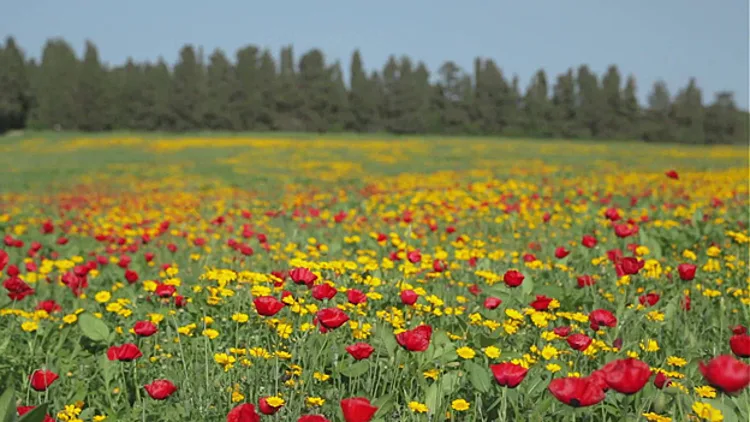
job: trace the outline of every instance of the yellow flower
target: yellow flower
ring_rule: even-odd
[[[37,330],[38,328],[38,323],[34,321],[26,321],[22,323],[21,327],[23,331],[28,332],[33,332]]]
[[[639,346],[643,351],[650,352],[655,352],[660,350],[660,348],[656,340],[650,339],[645,342],[641,342]]]
[[[471,359],[475,357],[476,353],[474,350],[469,347],[464,346],[457,349],[456,352],[460,357],[467,360]]]
[[[330,379],[330,375],[324,373],[316,372],[313,375],[316,380],[323,382],[328,381],[326,380]]]
[[[219,332],[217,330],[213,329],[205,329],[204,331],[203,329],[202,335],[209,338],[211,341],[219,336]]]
[[[492,359],[496,359],[500,357],[501,353],[500,349],[494,346],[489,346],[484,349],[484,353],[488,358]]]
[[[647,412],[649,413],[644,413],[641,415],[645,417],[647,421],[652,422],[670,422],[673,420],[669,417],[660,415],[656,413],[652,412]]]
[[[231,401],[234,403],[240,402],[244,400],[245,398],[245,396],[238,391],[236,391],[236,390],[232,392],[231,397]]]
[[[555,373],[561,370],[562,369],[560,365],[552,363],[550,363],[546,365],[546,369],[552,373]]]
[[[224,370],[227,371],[232,368],[234,363],[236,362],[236,357],[232,356],[225,353],[218,353],[214,354],[214,358],[215,362],[223,366]]]
[[[78,320],[77,315],[73,314],[70,314],[63,317],[63,322],[65,322],[67,324],[73,324]]]
[[[724,420],[723,414],[717,409],[713,408],[709,403],[696,402],[692,405],[692,409],[696,414],[699,417],[703,420],[711,422],[720,422]]]
[[[667,359],[667,364],[671,366],[680,367],[684,367],[687,363],[688,362],[684,359],[676,356],[669,356]]]
[[[232,315],[232,320],[239,323],[246,323],[249,319],[249,315],[242,313],[236,313]]]
[[[305,401],[308,406],[313,407],[318,407],[323,406],[326,400],[320,397],[307,397]]]
[[[438,369],[433,368],[422,373],[425,379],[429,378],[435,380],[437,380],[439,376],[439,372],[440,373]]]
[[[469,409],[470,407],[470,403],[463,399],[457,399],[452,401],[451,405],[452,409],[456,410],[457,411],[465,411]]]
[[[284,399],[281,398],[277,396],[267,397],[266,401],[271,407],[278,408],[284,405],[285,403]]]
[[[97,302],[102,304],[108,302],[111,298],[111,293],[108,291],[101,291],[97,293],[96,293],[94,297]]]
[[[425,404],[414,401],[410,401],[412,402],[409,402],[408,407],[412,412],[417,413],[425,413],[429,411],[428,407]]]
[[[698,387],[693,388],[695,391],[700,397],[705,398],[715,398],[717,394],[716,389],[710,386],[702,386]]]
[[[552,346],[548,344],[546,345],[545,345],[541,352],[542,357],[546,360],[554,359],[555,358],[559,355],[559,351],[553,346]]]

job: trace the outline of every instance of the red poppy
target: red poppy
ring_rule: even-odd
[[[633,275],[637,274],[642,269],[646,262],[633,257],[625,257],[620,259],[617,265],[618,273],[622,271],[622,275]]]
[[[0,271],[2,271],[8,263],[9,261],[9,257],[8,253],[1,249],[0,250]]]
[[[684,295],[683,299],[681,302],[681,308],[686,311],[690,311],[691,309],[691,300],[690,296],[686,295]]]
[[[8,296],[11,300],[16,301],[21,301],[26,297],[34,294],[36,291],[32,288],[21,279],[16,277],[11,277],[3,282],[3,286],[8,292]]]
[[[38,310],[43,310],[47,312],[49,314],[51,314],[62,311],[62,307],[53,300],[40,301],[36,308]]]
[[[674,170],[673,169],[665,172],[665,174],[668,178],[678,180],[679,178],[679,177],[678,173]]]
[[[311,287],[317,279],[317,275],[313,274],[309,269],[303,268],[295,268],[289,272],[289,276],[295,284],[304,284]]]
[[[179,389],[169,380],[164,379],[160,379],[154,381],[150,384],[144,386],[144,388],[152,399],[159,400],[165,400],[175,392]]]
[[[642,305],[654,306],[658,303],[660,299],[660,295],[653,293],[648,293],[648,294],[640,296],[639,299],[639,303]]]
[[[402,332],[396,336],[397,341],[401,346],[410,351],[417,352],[424,352],[429,346],[432,333],[432,327],[428,325],[423,325],[416,328]]]
[[[433,261],[433,271],[439,273],[445,271],[446,265],[437,259]]]
[[[405,290],[401,291],[400,296],[402,303],[409,306],[414,305],[418,299],[418,295],[415,291],[411,290]]]
[[[654,380],[654,385],[659,389],[663,389],[664,387],[668,387],[671,382],[667,376],[663,373],[662,372],[658,372],[655,377]]]
[[[354,359],[359,360],[366,359],[374,352],[374,348],[368,343],[361,342],[346,347],[345,349]]]
[[[316,317],[322,328],[329,330],[337,328],[346,323],[349,319],[348,315],[341,310],[334,307],[321,309],[317,312]]]
[[[571,328],[568,326],[564,326],[560,327],[554,327],[553,332],[557,335],[561,337],[566,337],[570,334]]]
[[[605,380],[608,386],[614,390],[624,394],[633,394],[641,390],[648,382],[651,376],[651,372],[649,366],[645,362],[632,358],[614,360],[601,368],[605,375]]]
[[[415,250],[408,252],[407,257],[407,259],[412,263],[416,263],[420,262],[422,258],[421,254],[419,250]]]
[[[559,378],[552,380],[548,386],[548,390],[553,394],[553,396],[563,403],[575,407],[585,407],[597,404],[604,400],[605,396],[605,392],[597,381],[591,377],[582,378],[572,377],[566,378]]]
[[[44,391],[56,381],[59,377],[57,374],[49,370],[35,370],[30,377],[30,384],[33,389],[37,391]]]
[[[606,218],[611,221],[617,221],[621,219],[621,217],[617,209],[615,208],[608,208],[605,212],[604,214],[605,218]]]
[[[738,324],[738,325],[731,327],[732,333],[737,335],[741,334],[745,334],[747,333],[747,329],[745,326],[741,325]]]
[[[230,410],[227,415],[226,422],[260,422],[261,418],[256,412],[254,405],[249,403],[245,403],[237,406]]]
[[[131,361],[143,356],[142,353],[136,345],[132,343],[126,343],[120,346],[111,346],[107,352],[107,356],[110,361],[114,361],[114,360],[126,362]]]
[[[368,399],[356,397],[358,398],[350,398],[341,400],[340,405],[346,422],[370,422],[378,408],[372,405]]]
[[[267,402],[268,397],[263,397],[259,399],[259,409],[262,414],[268,415],[272,415],[274,414],[283,407],[283,404],[277,407],[275,407],[271,405]]]
[[[169,298],[173,296],[176,292],[176,287],[172,285],[163,284],[159,284],[156,288],[154,293],[159,297],[164,298]]]
[[[566,340],[570,347],[575,350],[580,351],[584,351],[590,346],[593,341],[593,339],[589,337],[584,334],[576,333],[568,336]]]
[[[510,287],[517,287],[521,285],[524,279],[524,275],[519,272],[515,270],[510,270],[505,272],[503,279],[506,285]]]
[[[356,305],[366,303],[368,297],[362,291],[355,289],[349,289],[347,292],[347,299],[349,303]]]
[[[694,279],[697,267],[692,264],[684,263],[678,265],[678,273],[681,280],[686,281],[690,281]]]
[[[144,337],[148,337],[156,333],[158,329],[156,325],[150,321],[139,321],[134,324],[133,329],[136,335]]]
[[[602,309],[598,309],[593,311],[589,314],[589,318],[590,324],[591,329],[597,331],[601,326],[614,327],[617,325],[617,319],[612,312]]]
[[[301,415],[297,421],[298,422],[330,422],[328,419],[321,415]]]
[[[511,388],[517,387],[523,380],[528,373],[527,369],[519,365],[509,362],[505,362],[491,365],[489,365],[495,379],[499,385]]]
[[[588,235],[584,235],[581,241],[582,245],[586,247],[587,248],[592,248],[596,246],[597,244],[597,240],[594,236]]]
[[[596,282],[592,276],[588,275],[577,276],[577,285],[580,289],[581,288],[588,286],[593,286]]]
[[[531,307],[538,311],[546,311],[554,299],[548,297],[544,295],[536,295],[535,300],[530,303]]]
[[[18,406],[16,409],[18,416],[22,416],[35,409],[37,407],[35,406]],[[55,419],[48,415],[45,415],[43,420],[41,421],[44,422],[55,422]]]
[[[272,296],[262,296],[254,299],[253,302],[257,312],[263,316],[272,316],[279,312],[280,310],[284,308],[285,304]]]
[[[739,391],[750,385],[750,366],[736,359],[730,355],[723,355],[713,358],[706,366],[703,362],[699,362],[699,368],[704,377],[709,384],[726,392],[731,393]]]
[[[561,259],[562,259],[569,255],[570,251],[563,247],[557,247],[554,253],[556,258]]]
[[[482,291],[477,284],[473,284],[468,287],[468,290],[472,295],[477,296],[482,292]]]
[[[487,297],[484,302],[483,305],[486,309],[491,310],[495,309],[502,304],[502,300],[496,297]]]
[[[337,294],[337,290],[328,283],[324,283],[313,286],[311,290],[312,296],[317,300],[330,300]]]
[[[186,306],[188,302],[186,297],[179,295],[175,295],[174,298],[174,303],[177,308],[182,308]]]

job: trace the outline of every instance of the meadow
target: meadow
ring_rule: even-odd
[[[182,135],[39,135],[0,138],[0,270],[4,296],[0,300],[0,421],[298,421],[302,422],[475,421],[750,421],[750,315],[748,151],[746,147],[700,147],[622,143],[479,139]]]

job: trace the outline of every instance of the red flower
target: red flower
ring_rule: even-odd
[[[401,291],[400,296],[402,303],[409,306],[413,305],[417,301],[419,296],[418,295],[415,291],[411,290],[405,290]]]
[[[226,420],[228,422],[260,422],[261,419],[259,414],[256,413],[254,405],[249,403],[245,403],[235,407],[228,412]]]
[[[421,254],[419,250],[416,250],[408,252],[407,257],[407,258],[411,263],[415,263],[420,262],[422,258]]]
[[[628,358],[612,361],[605,365],[602,369],[608,386],[614,390],[624,394],[633,394],[641,390],[648,382],[651,376],[649,365],[635,358]]]
[[[660,299],[660,295],[653,293],[648,293],[648,294],[640,296],[639,299],[639,303],[642,305],[648,304],[648,306],[653,306],[657,304]]]
[[[8,263],[9,261],[9,255],[4,250],[0,249],[0,271],[2,271]]]
[[[674,170],[673,169],[665,172],[665,174],[668,178],[678,180],[679,178],[679,177],[678,173]]]
[[[691,300],[690,296],[686,295],[685,295],[682,302],[681,303],[681,308],[686,311],[690,311],[691,309]]]
[[[732,332],[737,335],[742,334],[746,334],[747,332],[747,328],[742,325],[739,325],[739,324],[731,328]]]
[[[622,272],[622,275],[633,275],[637,274],[644,267],[645,261],[632,257],[626,257],[619,260],[617,269]]]
[[[354,359],[358,360],[362,360],[367,358],[374,352],[374,348],[367,343],[361,342],[346,347],[345,349]]]
[[[396,336],[397,342],[403,347],[410,351],[417,352],[424,352],[429,346],[432,333],[432,327],[428,325],[423,325],[413,329],[402,332]]]
[[[678,265],[678,273],[680,278],[684,281],[690,281],[694,279],[697,267],[692,264],[684,263]]]
[[[36,408],[36,406],[20,406],[16,408],[16,410],[19,416],[22,416]],[[43,418],[42,422],[55,422],[55,419],[48,415],[45,415],[44,420]]]
[[[589,318],[590,324],[591,329],[596,331],[599,330],[600,326],[615,327],[617,324],[617,318],[610,311],[602,309],[598,309],[593,311],[589,314]]]
[[[314,274],[308,269],[304,268],[295,268],[289,272],[289,276],[295,284],[304,284],[310,287],[314,284],[318,277]]]
[[[604,400],[606,394],[598,382],[594,378],[590,377],[582,378],[570,377],[568,378],[558,378],[551,381],[548,387],[553,396],[563,403],[575,407],[585,407],[594,405]]]
[[[533,308],[538,311],[546,311],[549,307],[553,299],[548,297],[544,295],[537,295],[534,301],[531,302],[530,305]]]
[[[584,235],[581,242],[583,246],[587,248],[591,248],[595,247],[597,243],[597,239],[594,237],[590,235]]]
[[[580,351],[585,351],[592,343],[593,339],[589,337],[584,334],[577,333],[567,337],[567,342],[572,349]]]
[[[263,316],[272,316],[279,312],[283,307],[284,309],[285,304],[272,296],[262,296],[254,299],[253,302],[256,309],[259,314]]]
[[[325,308],[318,311],[316,315],[318,321],[321,325],[321,328],[328,330],[337,328],[346,323],[349,319],[348,315],[341,310],[337,308],[332,307],[330,308]]]
[[[337,294],[337,290],[328,283],[324,283],[313,286],[311,290],[312,296],[317,300],[330,300]]]
[[[283,404],[277,407],[275,407],[269,404],[267,400],[269,398],[265,397],[263,397],[259,399],[259,409],[262,414],[268,415],[272,415],[274,414],[283,407]]]
[[[557,247],[554,253],[556,258],[560,259],[564,258],[569,255],[570,251],[563,247]]]
[[[659,389],[663,389],[663,388],[668,386],[671,382],[667,376],[663,373],[662,372],[658,372],[655,377],[654,380],[654,385]]]
[[[301,415],[297,421],[298,422],[330,422],[328,419],[321,415]]]
[[[483,305],[486,309],[491,310],[495,309],[500,305],[502,304],[502,300],[496,297],[487,297],[484,302]]]
[[[8,292],[8,296],[11,300],[16,301],[22,300],[26,297],[35,293],[35,290],[19,278],[15,277],[11,277],[3,282],[3,286]]]
[[[158,329],[156,325],[150,321],[137,321],[134,326],[133,329],[136,335],[144,337],[148,337],[156,333]]]
[[[472,284],[472,285],[468,287],[468,290],[472,295],[477,296],[482,292],[482,291],[477,284]]]
[[[564,326],[560,327],[554,327],[553,332],[557,335],[561,337],[566,337],[570,334],[571,328],[567,326]]]
[[[592,276],[588,275],[577,276],[577,285],[580,289],[581,288],[588,286],[593,286],[596,282]]]
[[[499,385],[511,388],[517,387],[523,380],[528,373],[527,369],[519,365],[507,362],[489,365],[495,379]]]
[[[445,264],[444,264],[439,260],[435,259],[433,262],[433,271],[439,273],[443,272],[445,269]]]
[[[606,218],[611,221],[617,221],[621,219],[621,217],[619,214],[618,210],[615,208],[608,208],[605,212],[604,214],[605,218]]]
[[[131,361],[143,356],[142,353],[136,345],[132,343],[126,343],[120,346],[112,346],[108,349],[107,354],[108,359],[111,361],[117,360],[126,362]]]
[[[187,304],[187,300],[188,299],[183,296],[179,295],[175,295],[174,298],[174,302],[176,307],[178,308],[182,308],[186,306]]]
[[[703,362],[699,362],[699,368],[704,377],[709,384],[726,392],[731,393],[739,391],[750,385],[750,365],[745,364],[729,355],[723,355],[713,358],[706,366]]]
[[[62,311],[62,307],[53,300],[40,301],[36,308],[38,310],[43,310],[47,312],[49,314],[51,314]]]
[[[355,289],[349,289],[347,292],[347,299],[349,303],[356,305],[364,303],[367,301],[367,297],[362,291]]]
[[[519,272],[515,270],[510,270],[505,272],[503,279],[506,285],[510,287],[517,287],[521,285],[524,279],[524,275]]]
[[[159,379],[154,381],[150,384],[144,386],[144,388],[152,399],[159,400],[165,400],[174,393],[178,389],[173,383],[168,380],[163,379]]]
[[[340,405],[346,422],[369,422],[372,418],[378,409],[377,407],[373,406],[367,398],[349,398],[341,400]]]
[[[30,377],[30,384],[33,389],[37,391],[44,391],[56,381],[59,377],[57,374],[49,370],[35,370]]]
[[[155,292],[156,295],[162,298],[168,298],[173,296],[176,292],[176,287],[172,285],[162,284],[161,284],[156,287]]]
[[[126,270],[125,273],[125,279],[129,282],[127,283],[133,284],[137,282],[139,278],[138,273],[132,270]]]

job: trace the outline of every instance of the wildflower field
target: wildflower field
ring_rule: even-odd
[[[0,300],[0,421],[291,421],[312,422],[335,421],[746,421],[750,419],[750,335],[750,277],[748,273],[748,148],[655,146],[643,144],[441,139],[184,137],[42,136],[0,139],[0,263],[3,296]]]

